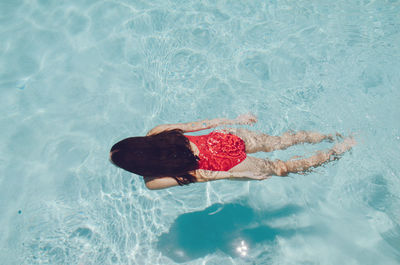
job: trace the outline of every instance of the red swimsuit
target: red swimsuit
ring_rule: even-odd
[[[246,159],[245,145],[244,141],[236,135],[217,132],[213,131],[207,135],[193,136],[185,135],[188,139],[196,145],[199,150],[199,169],[209,170],[216,171],[227,171],[241,162]]]

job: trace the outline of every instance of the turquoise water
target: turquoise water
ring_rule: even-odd
[[[400,264],[400,74],[400,1],[151,1],[1,1],[0,5],[0,126],[1,130],[0,155],[0,259],[2,264],[350,264]],[[288,178],[274,178],[261,182],[239,182],[221,181],[159,191],[146,190],[140,178],[117,169],[108,162],[108,151],[112,144],[124,137],[144,134],[155,125],[219,117],[232,117],[252,111],[260,120],[253,129],[276,135],[289,130],[314,130],[324,132],[356,133],[358,145],[340,160],[320,168],[307,175],[293,175]],[[309,155],[315,150],[331,146],[323,144],[312,147],[299,146],[285,151],[259,155],[265,157],[286,159],[295,154]]]

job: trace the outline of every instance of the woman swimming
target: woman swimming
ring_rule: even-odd
[[[159,125],[149,131],[145,137],[135,137],[127,138],[115,144],[110,151],[110,159],[113,164],[130,172],[143,176],[148,189],[160,189],[197,182],[203,182],[221,179],[261,180],[269,178],[273,175],[280,176],[285,176],[289,173],[299,173],[321,165],[326,162],[337,159],[339,155],[350,149],[356,142],[351,138],[347,138],[329,150],[304,159],[292,159],[287,161],[262,159],[246,155],[261,151],[268,152],[275,150],[284,149],[296,144],[305,143],[318,143],[324,140],[333,141],[335,137],[315,132],[302,131],[295,133],[285,133],[281,136],[272,136],[262,133],[258,133],[242,128],[231,128],[214,131],[206,135],[192,136],[183,134],[217,127],[222,125],[245,124],[250,125],[258,121],[252,114],[239,115],[235,120],[223,119],[214,119],[188,123]]]

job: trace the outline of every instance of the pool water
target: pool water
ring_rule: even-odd
[[[325,1],[206,1],[143,1],[139,0],[93,1],[2,0],[0,4],[0,126],[1,130],[0,155],[0,259],[2,264],[342,264],[400,264],[400,259],[400,48],[400,0]],[[250,111],[260,119],[252,129],[277,136],[289,130],[309,130],[331,133],[355,134],[358,145],[340,159],[305,175],[291,175],[287,178],[276,177],[262,182],[219,181],[157,191],[147,191],[141,178],[116,168],[108,160],[108,152],[113,143],[125,137],[142,135],[158,124],[183,122],[220,117],[232,118]],[[295,155],[311,155],[317,150],[330,147],[329,142],[313,146],[301,145],[282,151],[256,155],[273,159],[287,159]]]

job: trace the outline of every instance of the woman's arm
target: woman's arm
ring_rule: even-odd
[[[249,171],[240,172],[218,171],[214,171],[198,169],[197,171],[196,169],[196,177],[198,182],[204,182],[223,179],[238,180],[263,180],[271,177],[270,175],[264,174],[257,174],[253,172]]]
[[[159,133],[166,130],[179,129],[180,129],[185,133],[190,132],[194,132],[198,131],[212,128],[224,125],[228,125],[235,124],[235,122],[236,121],[223,118],[216,118],[216,119],[191,122],[187,123],[171,124],[165,124],[159,125],[149,131],[146,136],[147,136]]]
[[[193,174],[196,178],[198,182],[205,182],[223,179],[238,180],[262,180],[272,177],[265,174],[256,174],[250,171],[242,172],[215,171],[206,170],[198,169]],[[179,185],[177,181],[172,177],[165,176],[167,177],[144,177],[145,184],[147,188],[151,190],[155,190],[167,188]]]
[[[208,129],[213,128],[224,125],[243,124],[247,124],[249,125],[256,122],[257,118],[253,115],[249,113],[249,114],[240,115],[236,119],[218,118],[215,119],[198,121],[186,123],[172,124],[166,124],[160,125],[155,127],[146,134],[147,136],[159,133],[166,130],[181,129],[185,133],[190,132],[194,132]]]
[[[145,184],[147,188],[151,190],[155,190],[162,189],[179,185],[177,181],[172,177],[144,177]]]

